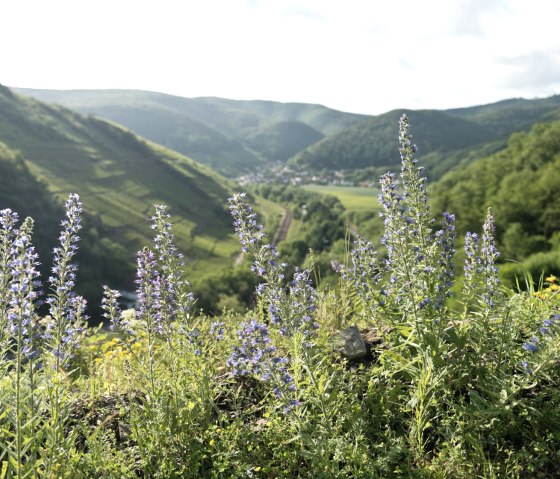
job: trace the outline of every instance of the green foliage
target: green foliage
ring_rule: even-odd
[[[560,121],[548,124],[537,124],[527,133],[517,133],[510,138],[507,148],[495,154],[448,173],[432,188],[434,207],[436,211],[455,211],[457,216],[457,228],[461,232],[478,230],[477,224],[487,206],[492,205],[496,213],[496,236],[503,254],[501,260],[523,262],[523,266],[518,267],[505,265],[504,271],[508,278],[517,267],[518,272],[524,268],[537,278],[544,272],[548,274],[556,271],[555,254],[548,253],[554,243],[553,236],[560,228],[559,219],[558,198],[560,194]]]
[[[546,99],[534,100],[513,100],[477,107],[439,111],[433,110],[409,111],[415,121],[414,133],[418,139],[417,146],[429,174],[433,178],[437,178],[459,164],[465,164],[494,152],[501,148],[512,133],[516,131],[529,129],[534,123],[541,121],[551,121],[560,117],[560,96],[554,96]],[[369,168],[369,172],[378,176],[391,168],[398,167],[398,158],[393,154],[397,147],[397,140],[394,134],[393,126],[400,115],[399,110],[372,117],[309,147],[294,157],[293,161],[313,169],[331,169],[348,170]]]
[[[173,229],[163,206],[156,206],[154,247],[140,251],[137,276],[140,293],[138,310],[119,311],[117,292],[105,287],[104,310],[115,332],[95,331],[65,368],[56,349],[67,337],[57,333],[44,335],[43,347],[31,352],[25,346],[40,344],[36,333],[51,332],[53,320],[72,337],[81,318],[67,286],[60,267],[52,273],[61,280],[51,280],[52,320],[40,317],[35,308],[33,256],[30,247],[32,219],[14,229],[11,212],[3,211],[0,239],[0,478],[217,478],[223,477],[337,479],[556,477],[560,474],[560,316],[557,277],[542,279],[539,292],[529,278],[527,292],[514,292],[498,285],[492,211],[488,211],[480,241],[471,233],[465,241],[465,279],[454,288],[454,216],[445,213],[440,230],[432,220],[422,176],[404,117],[401,124],[402,178],[389,174],[382,177],[383,249],[378,249],[359,237],[341,270],[339,293],[313,291],[306,272],[298,272],[290,282],[274,247],[262,243],[262,233],[250,209],[237,207],[236,228],[261,283],[257,291],[261,302],[246,317],[229,311],[217,319],[193,315],[191,298],[171,231],[182,231],[179,220]],[[336,330],[356,323],[369,328],[360,335],[367,343],[365,357],[345,360],[334,348]],[[343,213],[336,198],[289,190],[278,190],[288,204],[309,206],[309,216],[326,210]],[[256,351],[250,373],[236,372],[231,358],[251,342],[247,324],[258,324],[266,350]],[[271,358],[282,367],[284,387],[278,394],[278,376],[258,368]],[[234,269],[227,280],[233,290],[244,275]],[[522,230],[513,228],[509,245]],[[302,327],[317,321],[318,330]]]

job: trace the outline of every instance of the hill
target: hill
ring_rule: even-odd
[[[128,264],[135,264],[135,252],[152,238],[153,233],[149,226],[149,219],[153,211],[153,204],[165,204],[169,206],[175,225],[178,246],[190,262],[188,268],[194,277],[208,273],[209,267],[222,268],[232,263],[238,247],[232,236],[231,218],[227,210],[227,198],[233,193],[234,185],[209,169],[182,155],[142,139],[124,128],[93,117],[85,117],[68,109],[13,94],[9,89],[0,86],[0,141],[2,145],[1,166],[7,170],[2,177],[11,179],[0,183],[0,198],[5,202],[0,207],[10,206],[36,217],[40,209],[22,208],[26,201],[47,204],[46,198],[56,205],[70,192],[79,192],[90,219],[88,227],[100,226],[95,231],[98,236],[95,246],[111,256],[111,251],[121,253]],[[37,219],[57,226],[60,220],[59,207]],[[25,189],[23,185],[31,185],[32,190]]]
[[[536,100],[512,99],[486,105],[446,110],[396,110],[375,116],[358,115],[336,111],[320,105],[263,101],[242,101],[208,97],[190,99],[157,93],[127,90],[75,90],[67,91],[19,89],[21,93],[64,105],[84,113],[93,114],[118,122],[146,137],[205,163],[230,176],[251,171],[272,161],[284,160],[291,154],[291,162],[311,171],[325,170],[370,170],[365,175],[370,178],[381,172],[399,167],[398,139],[394,133],[394,126],[403,112],[408,113],[418,140],[419,156],[432,178],[438,178],[457,165],[490,155],[505,147],[509,136],[516,131],[528,130],[533,124],[560,119],[560,95]]]
[[[461,162],[468,162],[494,152],[505,146],[507,139],[513,132],[530,128],[535,122],[550,121],[560,118],[560,96],[554,96],[546,99],[532,100],[515,99],[488,105],[460,109],[442,110],[395,110],[379,116],[372,117],[337,134],[328,137],[297,154],[292,161],[310,169],[356,169],[372,167],[382,170],[398,168],[398,139],[394,133],[394,127],[403,111],[409,115],[413,128],[413,133],[418,140],[419,157],[432,177],[438,177]]]
[[[316,142],[322,139],[325,136],[310,126],[298,121],[277,121],[261,127],[249,130],[245,136],[245,143],[264,157],[279,160],[287,160],[299,151]]]
[[[321,139],[325,135],[336,133],[363,120],[366,116],[340,112],[318,105],[261,101],[240,101],[209,97],[195,98],[186,98],[152,92],[128,90],[50,90],[16,89],[19,93],[72,108],[82,113],[94,115],[115,121],[151,140],[189,156],[210,166],[225,175],[234,176],[250,171],[266,162],[280,160],[292,155]]]

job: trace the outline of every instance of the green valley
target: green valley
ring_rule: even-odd
[[[14,89],[22,94],[69,107],[85,114],[94,115],[117,122],[149,139],[208,165],[227,176],[235,176],[250,171],[271,161],[285,160],[328,135],[342,131],[354,124],[364,120],[368,116],[340,112],[319,105],[260,101],[237,101],[212,97],[194,98],[185,98],[151,92],[128,90],[73,90],[69,91],[22,89]]]
[[[174,220],[178,246],[186,257],[190,278],[199,279],[233,265],[238,252],[227,207],[227,198],[236,190],[234,184],[200,164],[180,154],[145,140],[120,126],[92,117],[86,117],[62,107],[48,104],[14,94],[8,88],[0,87],[0,140],[2,147],[0,158],[4,181],[0,185],[2,208],[11,207],[23,214],[33,214],[42,229],[47,222],[51,241],[57,236],[52,234],[61,218],[60,203],[69,192],[79,192],[88,216],[86,220],[90,246],[89,253],[94,248],[113,260],[113,267],[131,273],[131,267],[120,268],[119,256],[127,265],[133,265],[135,252],[154,236],[149,224],[154,204],[167,204]],[[95,278],[115,283],[118,288],[133,289],[131,274],[124,285],[122,274],[111,274],[110,262],[104,266],[98,263]],[[87,275],[97,267],[89,257]],[[274,221],[273,207],[268,206],[269,218]],[[48,250],[49,246],[40,245],[40,251]]]

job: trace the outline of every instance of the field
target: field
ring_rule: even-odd
[[[306,190],[336,196],[341,202],[346,210],[360,212],[365,211],[369,211],[373,209],[377,209],[379,205],[377,200],[378,188],[345,186],[333,186],[309,184],[302,187]]]

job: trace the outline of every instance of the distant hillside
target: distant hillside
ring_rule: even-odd
[[[210,97],[186,98],[150,92],[126,90],[75,90],[67,91],[18,89],[20,93],[64,105],[84,113],[93,114],[119,123],[150,139],[207,164],[228,176],[234,177],[270,162],[287,159],[309,170],[357,170],[370,170],[366,176],[375,178],[380,171],[399,168],[397,124],[400,116],[404,111],[411,117],[411,128],[419,149],[418,155],[432,178],[438,178],[454,167],[494,153],[505,147],[508,138],[513,132],[527,130],[536,122],[549,122],[560,118],[560,95],[538,100],[513,99],[474,107],[444,110],[396,110],[377,116],[358,115],[336,111],[319,105],[262,101],[241,101]]]
[[[272,158],[279,160],[287,160],[295,154],[310,145],[322,139],[325,136],[310,126],[297,121],[278,121],[247,132],[245,136],[245,143],[250,146],[252,150],[260,153],[263,157]]]
[[[15,95],[8,89],[0,86],[0,141],[2,145],[0,164],[6,170],[0,183],[1,208],[12,205],[24,214],[39,215],[38,222],[48,221],[41,213],[41,205],[47,205],[46,197],[54,198],[57,205],[70,192],[78,192],[90,217],[89,227],[98,226],[96,248],[120,255],[132,266],[135,262],[135,252],[140,246],[149,242],[153,235],[148,223],[155,203],[168,204],[174,219],[178,245],[190,261],[189,269],[194,275],[207,274],[210,265],[223,268],[232,262],[238,246],[232,237],[231,219],[227,209],[227,198],[233,193],[233,185],[227,180],[188,158],[142,139],[124,128],[93,117],[86,117],[62,107],[46,104],[33,99]],[[57,230],[60,219],[59,208],[50,220]]]
[[[263,162],[285,159],[319,140],[325,135],[339,132],[368,117],[336,111],[319,105],[257,101],[239,101],[208,97],[191,99],[151,92],[124,90],[72,90],[68,91],[50,90],[16,89],[19,93],[66,106],[86,114],[91,114],[117,122],[145,137],[204,163],[229,176],[236,176],[243,172],[252,171]]]
[[[18,227],[27,216],[34,218],[33,242],[39,255],[41,278],[44,289],[48,289],[47,279],[51,273],[53,250],[57,243],[60,232],[60,223],[65,214],[61,202],[57,201],[44,183],[39,181],[30,171],[22,154],[7,147],[4,143],[0,142],[0,178],[5,179],[0,184],[0,209],[9,208],[17,213],[19,217]],[[113,239],[113,232],[90,214],[85,211],[84,216],[86,227],[82,232],[77,259],[80,265],[78,288],[79,293],[87,297],[90,303],[88,310],[90,315],[97,316],[101,298],[100,284],[110,284],[126,289],[133,288],[132,280],[134,265],[125,248]]]
[[[406,111],[411,119],[412,131],[419,150],[418,154],[432,176],[437,177],[464,161],[470,161],[498,150],[506,144],[507,138],[513,132],[530,128],[535,122],[550,121],[560,118],[560,95],[549,98],[537,100],[510,100],[493,104],[468,108],[441,111],[437,110],[397,110],[365,120],[336,135],[329,136],[296,155],[293,161],[301,165],[315,169],[357,169],[371,167],[398,168],[399,163],[397,135],[395,129],[400,115]]]

